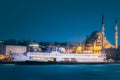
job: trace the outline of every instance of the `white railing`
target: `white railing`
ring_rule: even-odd
[[[61,58],[82,58],[80,57],[85,58],[105,58],[107,56],[104,54],[67,54],[63,53],[65,54],[61,53],[60,54],[56,53],[48,53],[34,52],[29,52],[28,51],[27,56],[32,57],[32,56],[35,57],[35,56],[40,57],[48,57]]]

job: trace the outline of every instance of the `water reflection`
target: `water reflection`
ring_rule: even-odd
[[[21,80],[22,77],[22,80],[27,80],[25,79],[30,80],[102,80],[100,79],[105,80],[107,79],[112,80],[119,80],[120,78],[120,65],[111,64],[109,64],[104,65],[41,65],[43,66],[39,65],[0,65],[0,79],[3,80],[9,80],[7,79],[16,80]]]

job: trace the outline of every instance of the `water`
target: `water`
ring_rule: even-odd
[[[110,80],[120,80],[120,64],[113,64],[97,65],[19,65],[5,64],[1,64],[0,67],[0,80],[107,80],[105,79]]]

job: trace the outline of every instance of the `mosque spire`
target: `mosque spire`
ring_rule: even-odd
[[[115,48],[118,48],[118,23],[116,18],[115,21]]]
[[[102,50],[104,47],[104,35],[105,37],[104,28],[104,16],[102,12]]]
[[[104,16],[102,12],[102,24],[104,24]]]
[[[103,37],[105,33],[104,32],[104,16],[102,12],[102,31]]]

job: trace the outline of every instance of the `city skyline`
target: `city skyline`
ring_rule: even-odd
[[[55,41],[60,42],[68,42],[66,41],[77,42],[78,40],[78,34],[79,36],[79,42],[83,42],[81,41],[85,40],[86,36],[91,34],[92,32],[96,30],[100,32],[101,32],[102,26],[102,11],[104,15],[105,33],[105,35],[109,42],[110,41],[113,45],[115,42],[115,18],[117,18],[118,22],[118,30],[119,28],[120,19],[119,18],[120,15],[119,6],[120,8],[119,3],[120,1],[116,0],[112,0],[108,2],[107,0],[106,1],[102,0],[90,0],[92,1],[86,0],[73,0],[57,0],[59,1],[53,0],[49,1],[49,0],[42,1],[36,0],[37,1],[29,0],[18,0],[20,1],[12,0],[5,0],[7,1],[1,0],[0,3],[1,7],[0,8],[1,11],[0,16],[0,27],[1,25],[0,34],[0,38],[1,40],[8,39],[26,40],[43,41],[47,41],[51,42]]]

